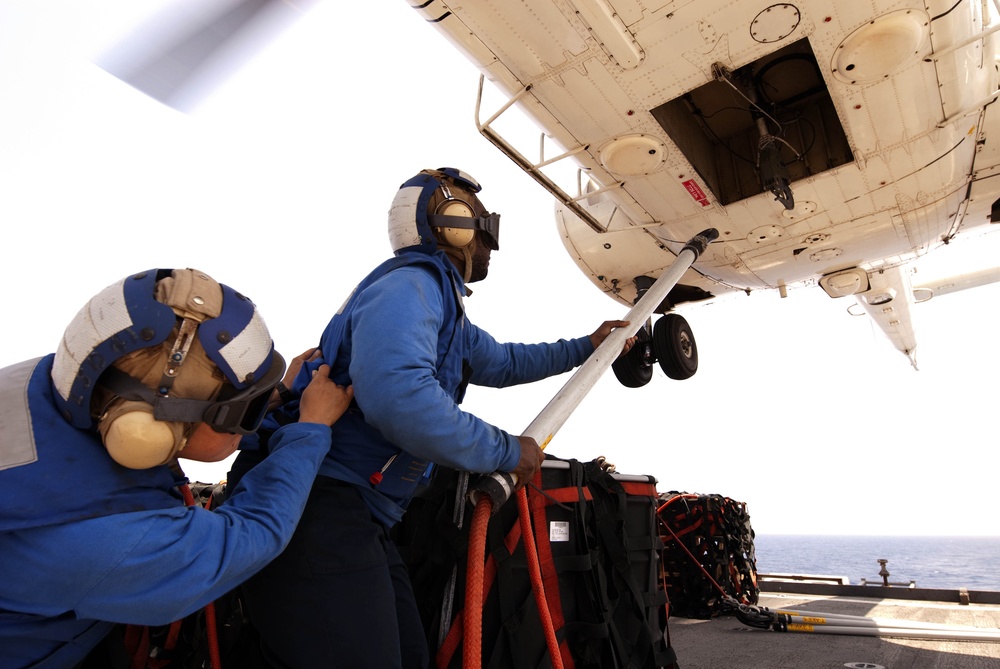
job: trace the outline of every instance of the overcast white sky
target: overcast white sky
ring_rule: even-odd
[[[397,185],[424,167],[458,166],[482,181],[485,206],[502,214],[501,252],[495,254],[490,276],[466,303],[472,320],[501,340],[541,341],[590,333],[598,323],[628,311],[593,288],[565,254],[554,225],[552,199],[476,133],[473,114],[478,73],[401,0],[373,4],[322,2],[187,116],[138,94],[94,65],[93,60],[149,13],[150,4],[124,0],[3,0],[0,4],[0,221],[6,236],[0,279],[6,311],[0,366],[53,351],[66,324],[90,296],[128,273],[153,267],[196,267],[254,298],[286,358],[315,344],[328,319],[360,277],[389,254],[384,217]],[[819,289],[736,297],[684,312],[698,339],[701,369],[689,382],[673,382],[659,372],[645,389],[624,390],[608,372],[548,448],[555,456],[588,459],[604,453],[623,473],[656,475],[660,489],[722,494],[747,503],[757,533],[820,534],[1000,534],[994,495],[1000,463],[995,425],[1000,358],[996,349],[998,286],[990,286],[918,306],[919,373],[862,318],[847,315],[848,302],[828,299]],[[525,428],[569,376],[506,391],[472,388],[465,408],[516,434]],[[971,270],[988,263],[997,245],[954,244],[948,256],[975,256]],[[225,467],[187,468],[193,479],[223,478]]]

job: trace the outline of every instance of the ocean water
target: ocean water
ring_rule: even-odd
[[[870,583],[881,583],[879,559],[888,559],[889,583],[907,583],[912,580],[920,587],[1000,591],[1000,537],[915,537],[756,535],[754,542],[758,573],[790,573],[848,577],[851,584],[860,584],[862,577]]]

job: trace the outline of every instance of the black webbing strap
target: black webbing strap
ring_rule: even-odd
[[[613,605],[618,608],[622,594],[630,601],[624,603],[644,623],[633,627],[631,635],[611,617],[611,628],[623,667],[641,667],[654,648],[646,603],[649,599],[647,589],[656,590],[656,584],[652,583],[648,589],[640,588],[633,570],[624,519],[627,508],[627,495],[620,483],[610,474],[602,469],[595,461],[587,465],[586,471],[594,499],[593,503],[601,541],[613,566],[615,592],[620,593]],[[651,522],[655,516],[655,500],[650,498]],[[655,559],[655,552],[651,551],[651,559]],[[623,585],[627,589],[627,593],[620,590]],[[649,532],[656,531],[651,525]]]

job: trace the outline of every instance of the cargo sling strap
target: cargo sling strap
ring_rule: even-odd
[[[660,539],[657,525],[655,481],[648,477],[620,477],[576,461],[548,462],[527,488],[527,498],[548,610],[555,629],[563,667],[578,669],[604,667],[670,668],[676,661],[667,636],[666,596],[660,578]],[[458,473],[438,466],[431,486],[415,499],[402,522],[394,528],[393,537],[409,567],[414,591],[437,667],[461,667],[464,650],[464,626],[466,559],[469,546],[469,521],[461,530],[452,523]],[[487,528],[485,563],[483,573],[482,666],[488,669],[516,669],[551,666],[548,647],[529,579],[522,530],[516,505],[509,502],[496,511]],[[448,621],[441,625],[442,602],[449,577],[456,563],[460,574]]]
[[[636,625],[630,633],[628,627],[616,625],[614,617],[608,620],[616,648],[632,648],[630,657],[643,658],[657,650],[652,634],[657,608],[666,605],[666,593],[656,587],[657,557],[662,545],[657,535],[655,511],[647,530],[636,536],[628,536],[623,519],[628,494],[648,499],[655,509],[656,492],[654,485],[620,482],[592,462],[583,467],[592,492],[597,526],[601,543],[605,547],[613,568],[608,571],[610,578],[607,588],[612,606],[633,606],[637,618],[647,621],[646,625]],[[632,560],[634,553],[651,556],[649,576],[644,587],[640,587]],[[676,658],[662,658],[672,663]],[[625,666],[638,666],[629,661]],[[657,662],[655,666],[663,666],[664,662]]]
[[[659,630],[666,626],[666,595],[658,583],[660,541],[655,523],[656,490],[653,483],[618,481],[595,462],[584,464],[570,459],[568,486],[544,490],[540,473],[529,488],[528,497],[546,597],[565,667],[667,667],[676,661],[673,650],[666,645]],[[504,657],[513,660],[513,666],[537,666],[526,653],[543,646],[530,596],[525,597],[523,585],[523,554],[514,555],[509,535],[501,540],[497,528],[491,526],[491,559],[496,561],[499,607],[507,644],[497,644],[487,667],[504,667]],[[554,555],[547,510],[554,505],[568,512],[569,535],[576,538],[572,551]],[[650,506],[643,527],[626,528],[626,508],[630,500]],[[519,581],[522,587],[507,586]],[[518,532],[516,522],[510,533]]]

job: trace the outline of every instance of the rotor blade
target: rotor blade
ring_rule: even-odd
[[[133,36],[104,57],[98,64],[109,73],[164,104],[180,109],[190,108],[217,84],[219,80],[239,67],[267,42],[289,26],[314,4],[315,0],[299,0],[294,3],[278,0],[239,0],[224,6],[223,10],[207,13],[205,6],[216,9],[219,4],[201,2],[175,5],[165,14],[155,18]],[[213,81],[205,81],[209,74],[213,74]]]

